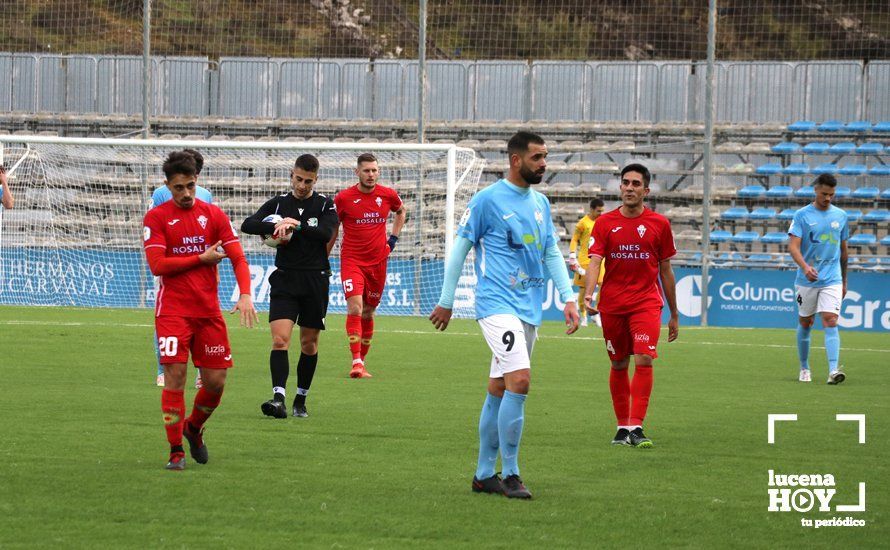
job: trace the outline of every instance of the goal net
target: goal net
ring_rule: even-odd
[[[188,147],[200,151],[206,162],[197,182],[212,193],[212,200],[230,217],[236,228],[269,198],[290,191],[289,174],[296,158],[302,153],[314,153],[321,161],[316,191],[329,196],[355,183],[356,157],[370,151],[379,159],[382,184],[396,188],[408,209],[408,221],[389,263],[387,283],[379,310],[380,314],[405,315],[427,314],[435,305],[441,289],[446,251],[450,248],[456,226],[478,184],[485,162],[471,149],[439,144],[187,141],[33,137],[0,135],[0,160],[6,165],[16,202],[14,209],[0,213],[0,304],[101,307],[154,307],[155,286],[142,252],[143,219],[153,192],[165,180],[161,168],[168,153]],[[259,310],[269,309],[269,276],[274,270],[274,250],[263,245],[257,236],[242,235],[242,243],[250,264],[254,300]],[[345,313],[345,301],[340,283],[339,240],[331,255],[332,272],[329,312]],[[223,308],[233,305],[239,294],[229,262],[220,265],[219,297]],[[471,264],[467,262],[455,313],[460,316],[473,315]]]

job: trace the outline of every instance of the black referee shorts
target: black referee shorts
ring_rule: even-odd
[[[325,330],[324,320],[329,302],[329,272],[315,271],[288,271],[277,269],[269,276],[270,288],[270,301],[269,318],[270,322],[281,319],[288,319],[303,327]]]

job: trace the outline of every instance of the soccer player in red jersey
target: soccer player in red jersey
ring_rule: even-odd
[[[631,164],[622,169],[620,187],[622,206],[601,216],[593,228],[589,250],[590,264],[586,276],[585,306],[591,312],[596,306],[591,300],[600,269],[600,260],[605,259],[605,274],[600,291],[599,310],[601,314],[603,334],[611,364],[609,385],[619,430],[611,444],[651,448],[653,443],[643,434],[642,425],[647,411],[653,383],[653,361],[656,357],[663,305],[662,288],[670,310],[668,342],[677,339],[679,327],[674,277],[670,262],[676,251],[669,221],[665,217],[646,208],[643,203],[649,193],[650,171],[642,164]],[[633,380],[629,380],[628,369],[631,354],[635,365]]]
[[[185,465],[182,437],[188,440],[192,457],[199,463],[207,463],[208,452],[203,440],[203,425],[219,404],[224,389],[227,371],[232,365],[232,356],[225,323],[219,310],[217,264],[227,257],[231,260],[241,294],[232,312],[239,311],[242,325],[252,327],[258,318],[251,298],[249,266],[228,217],[218,207],[196,199],[196,166],[194,157],[184,151],[169,154],[163,166],[167,184],[173,199],[148,211],[144,218],[144,246],[148,264],[153,274],[161,278],[156,301],[155,323],[161,359],[165,372],[165,385],[160,402],[171,453],[166,469],[183,470]],[[186,419],[184,392],[190,350],[193,362],[202,372],[203,386],[196,394],[191,415]]]
[[[374,314],[380,302],[386,281],[387,259],[395,246],[400,232],[406,221],[407,211],[396,190],[378,184],[379,168],[377,158],[371,152],[358,155],[356,173],[359,180],[357,184],[338,193],[334,199],[336,208],[343,231],[341,247],[341,280],[347,303],[346,329],[352,358],[351,378],[367,378],[372,376],[365,368],[364,361],[370,347],[374,328]],[[390,212],[395,212],[391,233],[387,239],[386,224]]]

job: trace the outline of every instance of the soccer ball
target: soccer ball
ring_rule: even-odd
[[[291,232],[288,232],[283,238],[279,239],[271,235],[261,235],[261,239],[264,244],[269,247],[276,248],[283,244],[285,244],[291,240]],[[282,220],[282,216],[276,214],[272,214],[265,217],[262,221],[276,224]]]

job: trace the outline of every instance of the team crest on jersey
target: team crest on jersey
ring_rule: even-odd
[[[642,224],[637,227],[637,231],[640,237],[642,238],[644,235],[646,231],[646,227]]]
[[[378,196],[375,200],[376,203],[379,208],[382,204],[382,199],[379,197]]]
[[[151,231],[149,227],[145,226],[144,226],[143,230],[144,236],[144,241],[148,241],[150,239],[151,235]]]
[[[303,208],[298,208],[298,211],[299,215],[303,215],[302,214],[304,210]]]
[[[197,218],[198,223],[199,223],[203,230],[204,229],[205,229],[207,224],[208,218],[202,214],[202,215]]]
[[[830,223],[832,229],[839,229],[840,225],[839,222],[835,221],[834,221]]]
[[[318,219],[314,217],[313,218],[309,218],[307,221],[307,225],[310,227],[317,227],[318,225]]]
[[[535,220],[536,220],[538,224],[543,224],[543,214],[540,210],[536,210],[535,213]]]

